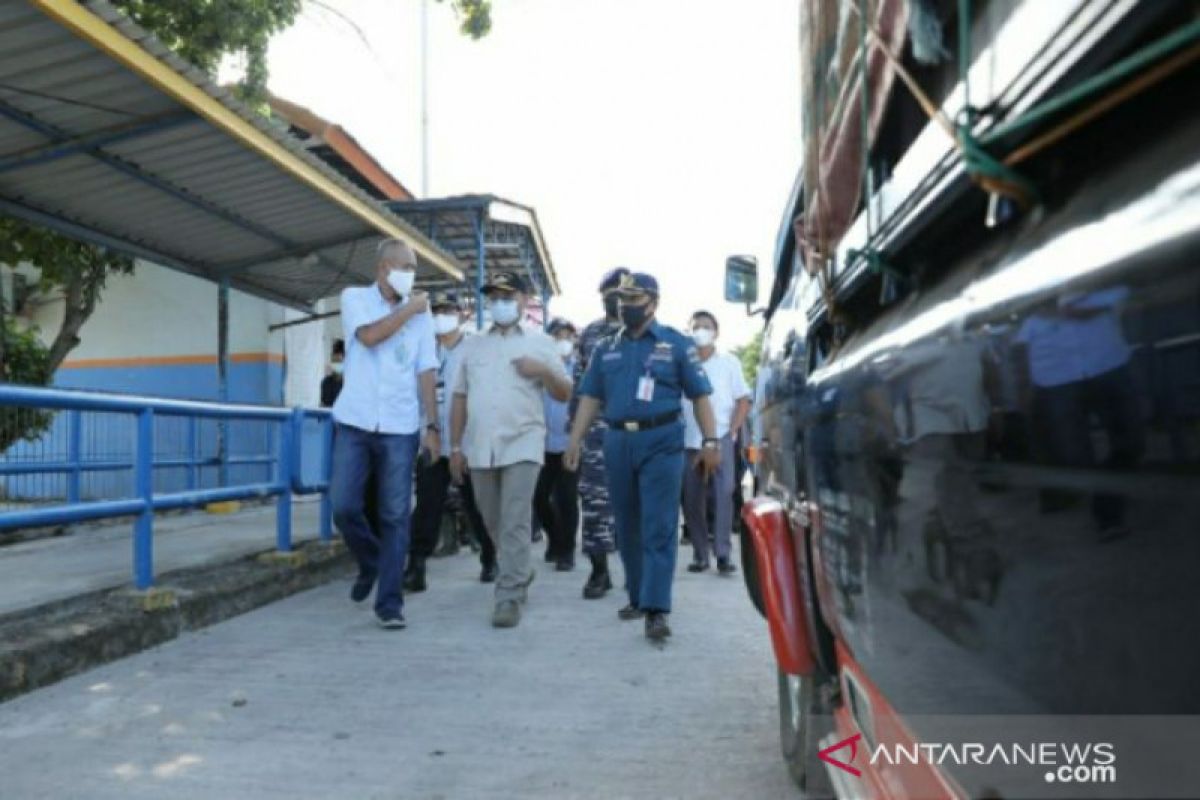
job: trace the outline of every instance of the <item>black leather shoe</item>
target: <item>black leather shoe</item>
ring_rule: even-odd
[[[737,568],[733,564],[730,559],[725,558],[723,559],[718,559],[717,570],[722,575],[730,575],[736,572]]]
[[[498,574],[498,568],[496,564],[490,564],[484,566],[481,571],[480,578],[480,582],[485,583],[494,583]]]
[[[574,559],[561,559],[556,561],[555,570],[561,572],[566,572],[573,571],[575,567]]]
[[[650,612],[646,615],[645,624],[645,634],[647,638],[653,641],[662,641],[671,635],[671,631],[667,621],[667,615],[662,612]]]
[[[645,617],[645,612],[632,604],[628,604],[617,611],[618,617],[623,621],[630,621]]]
[[[607,571],[603,572],[596,572],[594,571],[589,578],[583,589],[582,595],[586,599],[598,599],[603,597],[613,586],[610,575]]]
[[[557,561],[557,557],[555,553],[551,550],[548,547],[544,555],[544,563],[553,563]]]
[[[366,575],[360,572],[351,589],[350,596],[353,602],[360,603],[366,600],[370,595],[374,585],[375,579],[374,575]]]
[[[413,566],[406,571],[403,583],[404,592],[417,593],[424,592],[427,588],[425,570],[423,566]]]
[[[692,573],[698,573],[706,571],[709,569],[709,563],[705,562],[693,561],[688,565],[687,570]]]

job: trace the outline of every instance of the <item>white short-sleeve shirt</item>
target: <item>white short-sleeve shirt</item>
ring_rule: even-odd
[[[750,399],[751,393],[745,381],[740,361],[736,356],[727,353],[715,352],[700,365],[708,378],[713,390],[710,399],[716,419],[716,434],[719,439],[729,434],[734,410],[738,399]],[[684,400],[685,448],[696,449],[701,448],[703,436],[695,417],[692,402]]]
[[[410,434],[418,432],[421,426],[420,391],[419,376],[422,372],[436,370],[439,366],[432,316],[427,312],[413,317],[395,334],[371,348],[357,339],[356,332],[360,327],[374,323],[391,313],[397,306],[386,301],[377,284],[367,287],[346,288],[341,295],[341,312],[346,350],[343,387],[333,408],[334,419],[339,423],[366,431],[390,434]]]

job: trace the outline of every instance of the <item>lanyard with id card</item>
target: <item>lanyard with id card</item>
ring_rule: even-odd
[[[655,380],[651,372],[651,361],[653,358],[653,351],[644,364],[644,373],[640,378],[638,382],[636,394],[636,400],[644,402],[651,402],[654,396]]]
[[[636,396],[639,401],[649,402],[653,400],[655,383],[655,380],[651,374],[646,373],[639,379]]]

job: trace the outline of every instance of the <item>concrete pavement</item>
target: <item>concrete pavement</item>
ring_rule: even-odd
[[[69,536],[40,539],[0,547],[0,615],[58,600],[132,584],[132,525],[128,522],[96,526],[80,526]],[[232,514],[209,514],[199,511],[181,515],[161,516],[155,520],[154,557],[156,574],[219,563],[274,547],[275,513],[273,504],[266,506],[251,507]],[[306,500],[293,503],[293,541],[297,543],[317,538],[319,503]]]
[[[515,631],[490,628],[491,588],[477,582],[478,560],[467,554],[431,562],[431,591],[408,599],[409,629],[392,633],[376,628],[370,610],[352,606],[342,581],[306,592],[0,705],[0,796],[19,798],[608,798],[794,798],[778,749],[774,670],[765,624],[747,601],[741,580],[685,573],[687,550],[681,553],[672,638],[661,650],[644,641],[641,622],[619,623],[620,592],[598,602],[579,599],[584,572],[556,573],[540,565],[525,617]]]

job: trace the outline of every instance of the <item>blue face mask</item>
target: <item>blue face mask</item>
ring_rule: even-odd
[[[519,319],[519,307],[516,299],[497,299],[489,301],[489,308],[490,314],[494,322],[500,326],[505,327],[514,324]]]

